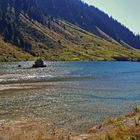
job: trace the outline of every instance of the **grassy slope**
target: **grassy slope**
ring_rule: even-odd
[[[132,60],[140,60],[140,51],[125,47],[110,38],[109,41],[105,41],[105,40],[96,36],[69,23],[63,21],[57,20],[53,20],[47,19],[50,23],[49,27],[41,24],[36,21],[31,20],[28,16],[22,13],[20,17],[21,23],[19,27],[19,29],[24,38],[24,41],[30,44],[31,48],[29,51],[32,56],[37,57],[42,57],[48,60],[114,60],[114,57],[127,57],[127,59]],[[18,49],[16,49],[15,53],[16,57],[13,57],[11,54],[9,58],[9,52],[10,52],[7,47],[0,60],[6,61],[9,60],[23,60],[28,57],[30,57],[29,54],[23,55],[23,52],[19,53]]]
[[[20,49],[16,47],[9,43],[7,43],[2,39],[4,38],[0,37],[0,61],[11,61],[22,60],[26,60],[31,59],[31,55],[25,52],[24,52]]]

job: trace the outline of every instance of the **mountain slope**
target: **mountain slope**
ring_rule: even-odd
[[[136,48],[140,49],[140,36],[137,35],[137,36],[132,33],[129,29],[122,25],[112,18],[111,18],[106,14],[102,12],[98,9],[93,6],[88,6],[88,5],[83,3],[79,0],[36,0],[39,5],[43,10],[45,14],[48,14],[54,17],[64,19],[80,27],[97,35],[101,37],[103,37],[101,33],[98,30],[98,28],[105,33],[117,41],[121,42],[125,42],[127,44]]]
[[[24,60],[29,60],[33,57],[31,55],[25,52],[9,43],[7,43],[2,39],[4,38],[0,37],[0,61],[15,61],[19,60],[17,61]]]
[[[104,36],[103,38],[99,37],[84,30],[66,21],[62,20],[55,19],[51,17],[46,15],[43,11],[39,9],[39,5],[38,0],[6,0],[4,1],[0,1],[0,28],[0,33],[2,37],[3,35],[4,40],[8,42],[14,46],[16,46],[26,54],[33,58],[38,57],[42,57],[48,60],[129,60],[136,61],[140,60],[140,53],[139,51],[127,46],[128,45],[123,45],[118,42],[100,30],[100,29],[96,28],[98,32]],[[1,54],[1,60],[4,58]],[[6,51],[9,52],[9,50]],[[4,54],[7,55],[7,53]]]

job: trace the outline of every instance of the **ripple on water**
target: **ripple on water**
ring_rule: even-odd
[[[46,62],[48,67],[43,69],[29,69],[32,63],[33,62],[28,62],[28,66],[23,62],[19,63],[24,67],[22,68],[15,67],[19,64],[18,62],[11,64],[3,63],[0,69],[0,79],[6,80],[4,84],[0,80],[0,88],[7,88],[11,90],[1,90],[0,93],[0,119],[18,119],[23,117],[28,118],[45,118],[49,121],[54,123],[61,127],[69,127],[76,131],[85,130],[89,127],[95,124],[99,123],[106,118],[107,118],[122,114],[128,111],[135,105],[140,103],[140,85],[139,87],[140,79],[140,72],[139,74],[140,65],[137,63],[110,63],[99,62],[95,63],[91,62]],[[23,90],[16,89],[21,86]],[[9,68],[5,69],[7,64]],[[12,91],[10,87],[14,88]],[[29,86],[28,90],[25,89]]]

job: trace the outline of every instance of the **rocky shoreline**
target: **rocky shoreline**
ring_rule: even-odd
[[[134,111],[123,116],[109,119],[104,121],[102,124],[95,126],[89,129],[87,133],[83,134],[75,134],[70,132],[70,130],[62,129],[57,129],[55,125],[56,124],[50,124],[45,122],[47,121],[38,119],[32,120],[24,119],[24,118],[18,121],[9,121],[1,120],[0,123],[0,140],[139,140],[140,138],[140,106],[134,107]]]

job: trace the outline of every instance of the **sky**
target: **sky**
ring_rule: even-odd
[[[85,2],[91,5],[93,5],[106,13],[116,19],[127,27],[132,31],[137,34],[140,34],[140,0],[82,0]]]

